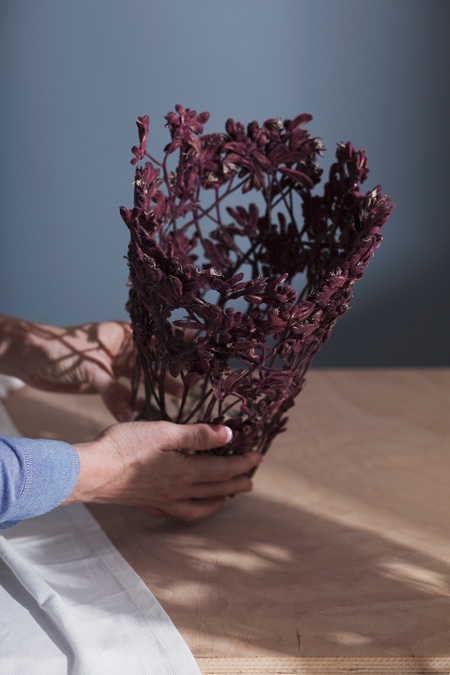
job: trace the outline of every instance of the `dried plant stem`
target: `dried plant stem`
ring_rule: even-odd
[[[228,119],[225,133],[203,135],[203,126],[210,116],[179,106],[165,117],[171,138],[161,162],[146,150],[150,118],[137,118],[140,146],[133,148],[133,165],[145,157],[146,165],[136,167],[133,209],[120,209],[130,232],[129,259],[131,285],[129,307],[138,358],[133,377],[133,399],[137,398],[138,386],[143,376],[146,396],[144,416],[155,416],[180,423],[225,421],[233,428],[234,441],[225,452],[266,451],[274,437],[286,427],[286,413],[305,383],[305,375],[317,350],[329,336],[334,323],[347,310],[354,282],[360,278],[381,239],[380,231],[393,208],[379,187],[363,194],[360,187],[368,175],[366,155],[348,143],[339,145],[322,194],[313,191],[323,176],[318,161],[324,146],[303,127],[312,117],[304,113],[291,120],[268,119],[261,127],[255,121],[246,126]],[[184,388],[176,410],[165,393],[167,373],[182,380]],[[233,203],[239,192],[246,193],[255,190],[264,202],[263,213],[253,201],[246,208]],[[171,154],[179,153],[175,172],[168,172]]]

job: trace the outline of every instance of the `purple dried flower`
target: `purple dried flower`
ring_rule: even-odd
[[[136,123],[138,127],[139,138],[140,142],[140,147],[133,146],[132,151],[135,156],[131,161],[131,164],[136,165],[145,156],[148,136],[149,130],[149,116],[145,114],[145,116],[137,118]]]
[[[363,194],[360,186],[369,176],[366,155],[349,144],[340,143],[321,196],[313,190],[323,175],[317,161],[324,149],[320,138],[312,137],[304,126],[313,118],[305,113],[292,120],[269,119],[260,127],[256,121],[247,126],[228,119],[224,133],[202,134],[210,115],[179,106],[165,117],[172,138],[160,163],[147,152],[149,116],[137,118],[140,146],[133,148],[133,165],[146,158],[145,164],[136,167],[134,208],[120,210],[129,231],[130,298],[128,302],[137,354],[135,388],[143,374],[146,393],[145,417],[166,419],[181,423],[203,421],[228,424],[234,431],[233,443],[221,452],[240,453],[253,448],[264,453],[275,436],[285,428],[288,410],[303,387],[312,358],[329,335],[336,320],[347,310],[354,282],[361,277],[381,238],[380,230],[393,208],[379,187]],[[172,401],[164,389],[166,374],[179,378],[183,391],[180,401]],[[254,189],[258,196],[246,206],[233,203],[235,193],[245,193]],[[168,158],[178,150],[178,161],[175,171],[168,170]]]

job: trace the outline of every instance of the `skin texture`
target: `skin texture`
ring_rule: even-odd
[[[133,348],[130,326],[124,322],[91,323],[67,328],[38,324],[0,314],[0,372],[18,377],[31,386],[50,391],[88,393],[98,391],[109,409],[121,423],[108,428],[93,441],[74,445],[80,459],[80,474],[75,488],[64,503],[79,502],[116,503],[135,506],[156,517],[177,518],[189,521],[208,516],[226,506],[227,495],[250,491],[253,485],[247,474],[262,461],[262,455],[252,452],[241,456],[225,457],[194,454],[197,452],[225,445],[231,440],[231,431],[228,427],[202,424],[179,425],[167,422],[129,422],[135,416],[131,406],[130,390],[117,380],[131,375]],[[165,384],[175,394],[177,385],[171,380]]]
[[[227,495],[250,491],[252,487],[252,481],[246,474],[260,463],[262,456],[257,453],[228,457],[196,455],[191,451],[200,451],[224,445],[231,439],[231,432],[227,427],[202,424],[178,425],[167,422],[135,422],[110,426],[95,441],[74,445],[80,457],[81,471],[77,486],[67,501],[118,503],[137,507],[156,517],[173,517],[188,521],[208,516],[223,508],[227,502]]]
[[[118,381],[118,377],[127,377],[131,376],[133,347],[130,327],[126,322],[113,321],[101,323],[92,323],[66,328],[35,323],[0,315],[0,367],[2,372],[18,377],[32,387],[49,391],[88,393],[97,392],[101,395],[106,405],[118,421],[130,421],[133,417],[130,398],[130,390]]]

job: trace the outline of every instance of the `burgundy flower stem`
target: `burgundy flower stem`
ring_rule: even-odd
[[[198,203],[196,207],[201,214],[200,218],[204,217],[212,222],[216,224],[220,227],[223,227],[223,225],[220,220],[219,220],[203,209],[202,208]]]
[[[273,178],[275,185],[279,188],[280,194],[279,202],[276,202],[275,202],[274,206],[278,206],[276,205],[280,202],[283,202],[292,220],[292,222],[295,222],[295,216],[291,207],[291,206],[286,198],[286,195],[283,190],[276,176],[274,174]],[[291,190],[290,195],[292,198],[292,192]]]
[[[262,242],[258,241],[251,245],[247,252],[243,254],[241,258],[237,260],[234,266],[230,268],[230,276],[234,276],[242,266],[246,262],[250,260],[253,268],[254,275],[255,277],[255,270],[258,277],[257,270],[257,259],[251,260],[252,255],[256,254],[256,250],[262,248]]]
[[[240,189],[244,186],[245,182],[243,179],[242,181],[232,188],[227,190],[217,201],[217,206],[226,199],[233,193]],[[190,226],[196,223],[194,218],[186,223],[183,227],[184,230],[188,229],[189,225]],[[215,208],[216,204],[213,204],[204,210],[204,215],[206,215]]]
[[[221,216],[220,206],[219,201],[218,202],[220,196],[219,193],[219,189],[215,187],[215,198],[216,212],[217,216],[216,217],[216,221],[219,225],[222,230],[224,229],[224,228]]]
[[[133,351],[133,362],[131,380],[131,401],[132,407],[135,411],[137,408],[137,401],[139,385],[141,380],[142,368],[140,360],[137,354],[136,346],[134,346]]]
[[[202,397],[194,408],[188,416],[188,417],[184,419],[182,423],[186,424],[191,422],[195,416],[203,407],[207,400],[213,393],[212,388],[205,392]],[[206,417],[204,421],[209,421]]]
[[[165,385],[166,381],[165,374],[165,365],[166,364],[162,363],[159,375],[159,398],[161,410],[165,418],[168,417],[167,414],[165,404]]]
[[[158,408],[161,412],[162,418],[165,419],[164,410],[159,397],[157,396],[152,380],[149,375],[145,372],[144,368],[144,381],[146,393],[145,402],[145,410],[143,414],[146,419],[151,419],[152,415],[151,397],[152,395]],[[148,395],[149,390],[151,393],[151,396]]]
[[[164,170],[165,164],[164,162],[162,163],[157,160],[157,159],[147,152],[145,152],[145,156],[154,164],[158,166]]]
[[[189,387],[185,386],[183,392],[176,421],[178,424],[182,423],[184,409],[187,401],[188,399],[189,391]]]
[[[197,208],[193,208],[194,217],[194,221],[195,229],[200,241],[205,248],[205,240],[203,237],[202,231],[200,225],[199,219],[197,213]]]

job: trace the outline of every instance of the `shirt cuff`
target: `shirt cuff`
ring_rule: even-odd
[[[79,458],[75,448],[65,442],[43,439],[9,438],[3,437],[2,440],[16,457],[22,476],[22,484],[20,493],[15,494],[1,520],[0,529],[5,529],[14,525],[21,520],[41,515],[57,507],[68,497],[74,488],[78,479],[80,468]]]

